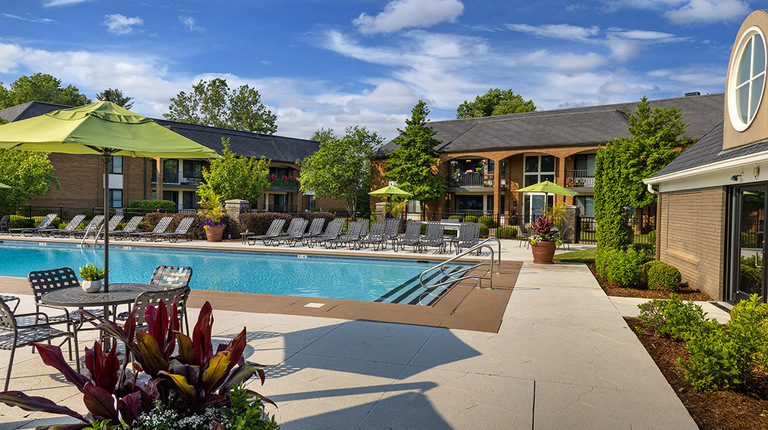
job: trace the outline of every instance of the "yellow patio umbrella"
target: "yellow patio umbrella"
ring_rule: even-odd
[[[396,186],[392,185],[387,186],[368,193],[369,195],[376,196],[384,196],[389,197],[393,196],[412,197],[412,193],[410,193],[401,189]]]
[[[103,197],[106,226],[109,221],[108,199],[109,183],[109,165],[113,156],[210,159],[219,157],[215,151],[167,129],[150,119],[129,111],[109,101],[102,101],[88,105],[54,111],[40,116],[6,124],[0,126],[0,148],[73,154],[97,154],[101,156],[104,164],[104,190]],[[104,264],[105,268],[104,291],[108,292],[109,236],[107,228],[104,241]]]

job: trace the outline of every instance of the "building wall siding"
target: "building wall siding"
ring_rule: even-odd
[[[683,283],[687,282],[692,289],[698,289],[708,294],[715,300],[724,300],[724,271],[726,227],[726,194],[724,186],[662,194],[661,199],[660,220],[657,227],[659,236],[659,259],[680,269]]]

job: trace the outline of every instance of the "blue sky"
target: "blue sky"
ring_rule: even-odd
[[[225,78],[232,87],[247,84],[259,90],[263,103],[277,115],[278,135],[306,138],[321,127],[342,131],[346,126],[363,125],[379,132],[387,140],[395,137],[417,100],[425,99],[431,110],[430,120],[452,119],[459,104],[493,88],[510,89],[535,102],[541,110],[639,100],[644,95],[652,99],[682,96],[686,91],[723,92],[729,54],[740,24],[751,11],[766,5],[761,1],[737,0],[612,0],[574,1],[464,0],[267,0],[118,2],[105,0],[5,0],[0,15],[0,80],[6,86],[20,76],[43,71],[81,89],[91,98],[106,87],[118,88],[135,98],[134,112],[160,118],[177,92],[190,90],[200,79]]]

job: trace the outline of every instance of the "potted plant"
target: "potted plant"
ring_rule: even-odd
[[[561,246],[562,242],[559,236],[559,232],[556,228],[551,216],[539,216],[530,224],[533,230],[533,234],[529,238],[533,255],[533,262],[539,264],[553,264],[552,260],[557,246]]]
[[[106,276],[103,267],[97,267],[93,264],[89,263],[79,269],[80,275],[83,280],[81,284],[82,289],[87,293],[94,293],[100,291],[102,284],[102,280]]]
[[[205,230],[208,242],[220,242],[227,224],[222,219],[227,212],[222,203],[222,196],[217,194],[210,188],[206,186],[201,186],[198,190],[198,194],[201,198],[199,204],[201,208],[198,212],[201,215],[205,216],[207,220],[202,223]]]
[[[517,221],[518,219],[517,214],[515,209],[512,209],[508,218],[509,224],[510,225],[517,225]]]

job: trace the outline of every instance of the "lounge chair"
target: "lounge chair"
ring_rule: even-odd
[[[309,226],[309,230],[303,234],[301,240],[304,245],[307,245],[309,239],[317,237],[321,235],[323,231],[323,228],[325,223],[325,219],[317,217],[313,219]],[[295,242],[290,245],[294,247]]]
[[[107,227],[111,237],[117,228],[119,224],[123,219],[123,215],[115,215],[110,217],[109,222]],[[94,236],[94,238],[97,234],[99,238],[103,240],[105,232],[103,230],[103,225],[98,229],[94,229],[90,232],[86,233],[86,236]]]
[[[329,222],[325,232],[321,235],[316,237],[307,239],[307,243],[310,248],[314,247],[315,244],[324,244],[331,240],[335,240],[341,233],[343,227],[344,221],[343,219],[335,219]]]
[[[374,250],[378,251],[380,247],[386,246],[387,239],[388,239],[385,232],[386,228],[386,224],[383,222],[375,222],[371,228],[367,236],[359,241],[360,245],[367,248],[370,244],[374,246]]]
[[[81,238],[82,237],[92,232],[97,230],[102,223],[104,219],[104,215],[96,215],[89,223],[84,229],[76,229],[71,232],[69,236],[77,237],[79,234]]]
[[[27,235],[32,236],[37,233],[43,233],[43,230],[47,229],[57,216],[54,212],[45,216],[36,227],[32,228],[18,228],[10,229],[9,231],[12,236],[14,232],[18,232],[20,236],[21,235]]]
[[[426,251],[427,247],[437,247],[437,253],[444,253],[446,249],[446,244],[444,238],[444,231],[441,222],[435,221],[427,222],[426,234],[420,242],[420,252]]]
[[[279,218],[273,220],[267,231],[265,235],[255,235],[247,237],[247,241],[248,245],[255,245],[256,241],[263,240],[265,245],[266,245],[280,235],[286,220],[283,218]]]
[[[367,225],[368,220],[358,220],[348,225],[346,233],[326,242],[325,244],[327,248],[333,248],[340,246],[349,245],[352,249],[355,242],[360,239],[364,225]]]
[[[9,231],[9,227],[10,215],[4,215],[0,221],[0,232],[3,232],[8,233]]]
[[[421,221],[409,220],[406,223],[406,229],[404,234],[393,239],[393,248],[396,252],[398,247],[405,250],[405,246],[412,246],[412,252],[415,252],[420,249],[421,235]]]
[[[180,238],[185,237],[188,241],[191,240],[191,235],[189,234],[189,230],[196,219],[193,217],[184,217],[179,223],[175,231],[171,232],[167,232],[155,234],[153,237],[161,240],[167,238],[169,242],[173,243],[177,242]]]
[[[62,229],[54,228],[56,229],[46,229],[44,234],[54,236],[58,234],[63,237],[66,236],[70,236],[72,233],[80,224],[85,218],[86,216],[82,214],[74,216],[67,225]]]
[[[287,243],[291,242],[294,243],[302,238],[309,222],[307,219],[297,217],[292,219],[287,229],[285,234],[278,236],[275,241],[273,239],[272,244],[276,245],[282,243]]]
[[[390,218],[385,221],[386,225],[385,226],[385,234],[387,238],[387,241],[392,241],[398,237],[399,233],[400,226],[402,221],[398,218]],[[382,249],[386,249],[386,240],[384,244]]]
[[[132,241],[137,241],[142,238],[144,238],[148,241],[153,241],[153,236],[165,232],[168,228],[173,219],[170,215],[166,217],[164,217],[158,222],[153,230],[149,232],[139,232],[130,234],[130,235]]]
[[[462,248],[471,248],[479,243],[480,223],[463,222],[460,227],[459,234],[454,243],[457,249],[457,254],[461,252]],[[480,249],[478,249],[478,256],[480,252]]]
[[[116,238],[114,239],[119,240],[129,235],[129,234],[138,232],[140,230],[138,226],[144,217],[142,216],[133,216],[125,226],[122,230],[118,230],[111,233],[110,236]]]
[[[8,391],[10,377],[16,348],[27,346],[34,342],[45,342],[60,337],[66,337],[64,342],[68,342],[70,358],[72,360],[73,343],[72,345],[73,334],[53,327],[46,314],[38,311],[33,313],[15,314],[4,301],[0,300],[0,349],[11,351],[5,380],[4,391]],[[33,317],[34,324],[26,325],[20,325],[17,318]],[[80,371],[79,350],[75,341],[74,347],[76,367],[78,372]]]

